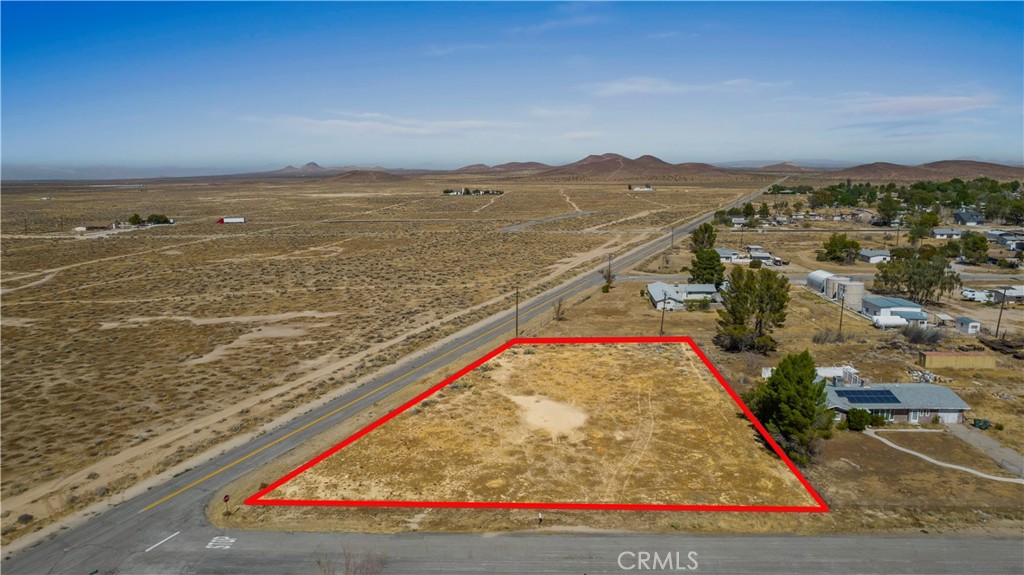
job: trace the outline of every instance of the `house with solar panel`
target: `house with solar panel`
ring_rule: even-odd
[[[937,418],[938,423],[949,424],[964,422],[964,412],[971,407],[950,389],[944,386],[926,383],[896,383],[894,384],[875,384],[859,386],[826,385],[827,405],[829,409],[834,410],[836,421],[843,420],[851,409],[858,408],[883,417],[889,422],[930,423]]]

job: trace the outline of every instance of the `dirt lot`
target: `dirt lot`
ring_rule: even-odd
[[[710,374],[693,351],[680,344],[607,344],[603,345],[525,345],[512,348],[375,431],[267,495],[268,499],[538,502],[677,505],[781,505],[814,507],[814,501],[783,462],[762,447],[751,424],[742,421],[740,410]]]
[[[4,184],[0,214],[2,369],[2,451],[3,541],[7,541],[59,515],[111,496],[157,471],[168,469],[226,439],[257,431],[287,411],[345,386],[510,304],[515,285],[526,298],[557,281],[654,236],[650,229],[602,228],[664,212],[667,219],[692,217],[757,188],[760,182],[688,183],[659,188],[657,204],[619,191],[623,186],[586,182],[491,181],[469,176],[361,184],[330,180],[202,180],[150,182],[127,188],[96,188],[83,184]],[[133,213],[169,215],[177,224],[120,232],[71,233],[73,226],[127,219]],[[440,190],[463,185],[504,189],[499,197],[446,197]],[[502,232],[506,227],[586,210],[590,215]],[[216,225],[222,216],[245,216],[245,225]],[[37,518],[28,528],[14,521],[21,512]]]

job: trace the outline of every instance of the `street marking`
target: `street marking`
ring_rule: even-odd
[[[194,481],[174,492],[144,507],[139,513],[145,512],[218,475],[240,463],[328,418],[375,393],[391,386],[408,375],[441,360],[514,322],[513,316],[489,330],[465,342],[424,364],[400,375],[347,403],[275,440],[268,444],[247,454],[232,462]],[[636,252],[624,254],[617,267],[621,270],[623,265],[633,265],[647,256],[646,250],[657,251],[661,242],[670,238],[667,234],[654,240],[646,246],[641,246]],[[571,296],[575,290],[585,284],[591,272],[585,272],[584,277],[567,286],[562,295],[552,295],[545,300],[537,303],[530,309],[522,311],[521,315],[536,312],[542,307],[553,301],[558,297]],[[631,256],[637,259],[632,262],[628,261]],[[699,219],[710,218],[708,214]]]
[[[223,536],[215,536],[210,542],[206,544],[206,549],[230,549],[232,544],[238,541],[234,538]]]
[[[144,551],[148,552],[164,543],[172,538],[176,536],[181,532],[179,531],[169,536],[157,543],[151,546]]]

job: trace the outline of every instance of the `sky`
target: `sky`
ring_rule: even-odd
[[[520,161],[566,164],[593,153],[652,154],[672,163],[825,158],[859,163],[878,161],[913,164],[945,159],[968,158],[1021,163],[1024,155],[1024,2],[837,3],[638,3],[261,3],[4,2],[0,33],[0,148],[3,164],[155,166],[277,166],[306,164],[438,168]]]

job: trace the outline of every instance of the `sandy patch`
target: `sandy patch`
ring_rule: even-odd
[[[246,347],[256,341],[263,339],[290,338],[306,335],[306,330],[297,328],[282,326],[273,327],[266,327],[241,335],[231,343],[220,345],[201,357],[188,361],[185,365],[196,365],[214,362],[225,357],[232,350]]]
[[[509,398],[521,408],[520,415],[523,421],[530,429],[548,431],[554,440],[561,435],[572,437],[579,434],[577,430],[584,425],[587,419],[586,413],[570,405],[552,400],[541,396],[509,396]]]

